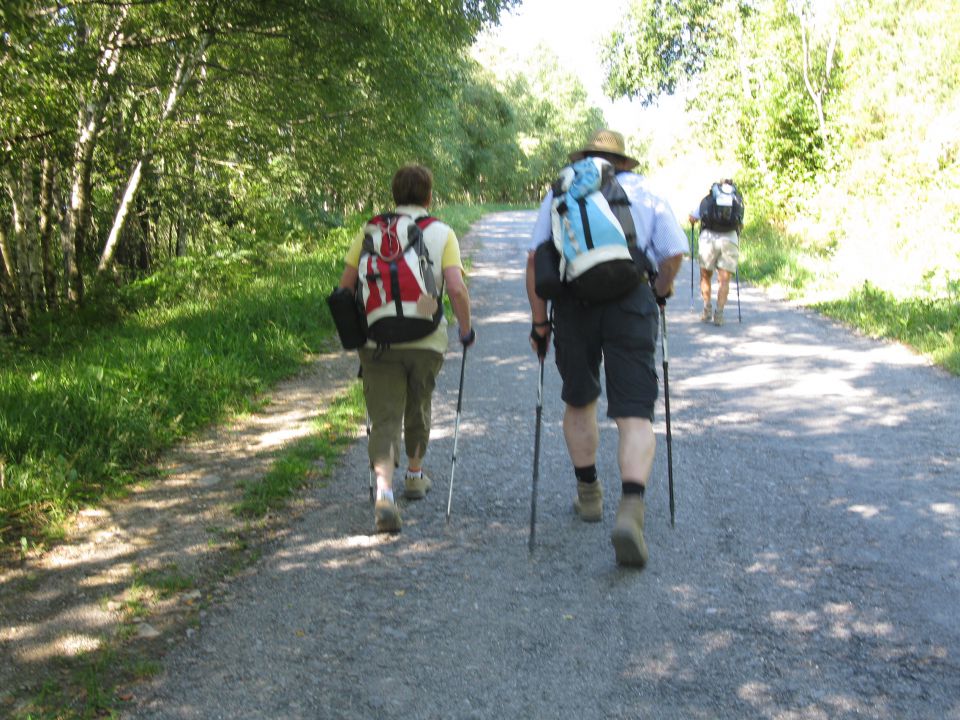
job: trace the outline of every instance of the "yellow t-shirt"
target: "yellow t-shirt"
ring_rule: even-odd
[[[447,225],[439,221],[434,221],[423,232],[424,239],[431,257],[441,256],[440,268],[435,267],[435,279],[439,288],[443,282],[443,270],[452,267],[457,267],[464,273],[458,240],[453,230]],[[430,334],[418,340],[390,345],[393,349],[430,349],[443,354],[447,348],[447,318],[442,317],[439,326]],[[344,257],[345,264],[358,269],[362,249],[363,235],[362,230],[354,240]],[[428,214],[425,208],[414,206],[398,206],[395,212],[417,218]],[[376,343],[368,340],[367,347],[376,348]]]

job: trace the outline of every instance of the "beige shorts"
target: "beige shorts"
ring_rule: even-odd
[[[738,234],[734,231],[720,232],[703,228],[699,237],[699,259],[701,268],[711,273],[718,267],[731,273],[736,273],[739,259]]]

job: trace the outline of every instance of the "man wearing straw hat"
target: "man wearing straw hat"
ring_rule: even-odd
[[[597,476],[596,458],[599,441],[597,402],[601,392],[599,369],[603,360],[608,402],[607,415],[615,421],[619,436],[618,460],[622,492],[611,537],[617,564],[642,568],[649,558],[643,535],[645,489],[652,467],[656,447],[652,421],[658,390],[655,356],[659,321],[658,304],[665,304],[687,248],[686,238],[667,202],[650,191],[641,175],[629,172],[640,163],[626,154],[623,134],[607,129],[598,130],[585,147],[568,155],[572,163],[585,157],[601,158],[614,166],[618,180],[630,202],[630,211],[635,227],[637,248],[643,251],[657,275],[652,285],[642,282],[620,299],[598,304],[585,303],[566,294],[553,301],[553,326],[548,318],[546,302],[536,294],[534,259],[537,246],[552,239],[553,190],[548,192],[541,205],[529,248],[526,281],[532,316],[531,345],[541,358],[546,354],[550,335],[554,334],[556,361],[563,385],[561,395],[565,405],[563,432],[576,477],[575,513],[585,522],[600,522],[603,517],[603,492]]]

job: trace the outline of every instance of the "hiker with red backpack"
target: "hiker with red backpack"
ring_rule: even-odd
[[[393,474],[399,463],[401,433],[407,457],[403,494],[409,501],[424,498],[432,482],[422,469],[431,429],[432,397],[447,347],[447,324],[443,314],[442,296],[445,289],[459,326],[459,338],[464,350],[476,340],[458,240],[452,228],[427,214],[432,200],[432,173],[424,166],[413,164],[399,168],[391,180],[395,211],[373,217],[348,250],[338,290],[333,292],[357,309],[357,331],[348,343],[340,321],[336,320],[345,347],[357,347],[360,358],[363,390],[370,421],[368,456],[376,477],[375,526],[377,532],[400,532],[402,522],[393,492]]]
[[[699,220],[702,227],[699,239],[700,286],[703,303],[703,308],[700,318],[705,323],[711,322],[718,327],[723,325],[723,312],[728,296],[731,277],[737,273],[739,256],[739,236],[743,226],[744,208],[743,199],[732,179],[727,178],[713,184],[698,206],[688,217],[692,228]],[[716,308],[712,309],[712,274],[716,269],[718,277],[718,286]]]
[[[649,189],[642,176],[629,172],[640,163],[626,154],[622,134],[606,129],[596,132],[588,144],[568,157],[572,164],[564,169],[542,202],[532,236],[526,272],[527,292],[532,314],[530,342],[542,365],[552,332],[564,403],[563,432],[576,479],[575,513],[585,522],[600,522],[603,517],[603,493],[596,466],[599,441],[597,402],[601,392],[599,371],[602,359],[605,373],[609,417],[615,420],[619,435],[618,463],[621,482],[621,497],[611,536],[617,564],[642,568],[649,558],[644,538],[644,494],[656,450],[652,420],[659,387],[655,359],[659,319],[666,319],[663,310],[687,248],[686,238],[668,204]],[[552,302],[552,322],[548,316],[547,301]]]

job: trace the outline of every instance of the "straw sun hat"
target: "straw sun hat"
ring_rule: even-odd
[[[639,161],[625,154],[625,141],[621,133],[608,129],[602,129],[595,132],[589,143],[580,150],[570,153],[569,158],[572,163],[588,155],[599,153],[615,156],[623,161],[626,169],[631,169],[639,165]]]

